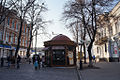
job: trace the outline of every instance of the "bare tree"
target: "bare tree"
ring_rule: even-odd
[[[6,15],[8,14],[9,8],[6,8],[6,6],[8,2],[8,0],[1,0],[0,3],[0,25],[5,19]],[[7,14],[6,13],[7,11]]]
[[[23,24],[25,21],[25,14],[26,14],[28,10],[35,1],[36,0],[18,0],[17,2],[14,0],[12,0],[8,3],[11,4],[9,5],[14,4],[14,6],[12,8],[17,11],[18,15],[18,16],[20,19],[20,26],[18,38],[17,45],[15,53],[15,58],[16,58],[19,50],[21,39],[22,30]]]
[[[88,10],[90,14],[91,12],[91,21],[86,28],[87,29],[87,33],[88,33],[90,39],[90,43],[88,47],[89,61],[89,66],[92,67],[93,66],[92,63],[92,56],[91,51],[93,44],[95,40],[96,35],[98,26],[97,25],[97,19],[99,14],[103,14],[104,12],[109,11],[112,4],[115,0],[105,0],[101,1],[97,0],[91,0],[91,1],[89,5],[86,7]],[[90,5],[90,9],[89,6]]]
[[[10,12],[13,8],[14,6],[17,2],[18,1],[20,0],[14,0],[14,3],[9,3],[12,1],[10,0],[1,0],[0,3],[0,24],[4,21],[5,21],[6,16],[8,16]]]
[[[68,1],[70,2],[66,3],[65,8],[63,15],[63,20],[64,18],[66,22],[67,20],[69,27],[68,28],[70,29],[76,38],[77,40],[77,36],[79,36],[79,38],[78,42],[84,41],[83,40],[85,41],[86,37],[85,39],[86,35],[86,30],[84,26],[86,25],[83,25],[87,23],[84,23],[85,18],[84,20],[85,17],[82,16],[87,16],[86,19],[88,18],[89,20],[89,17],[87,15],[83,13],[83,9],[85,8],[81,7],[83,5],[77,2]],[[84,63],[86,63],[86,53],[85,42],[83,42],[81,43],[81,47],[80,52],[83,52],[81,51],[82,49],[82,45],[84,49]],[[71,26],[73,25],[77,24],[76,23],[76,21],[78,25],[76,26]],[[79,34],[79,35],[77,35],[77,31]],[[80,53],[81,56],[83,54],[81,53]],[[84,11],[87,12],[87,11],[88,10]],[[77,27],[79,28],[76,28]]]
[[[27,49],[27,57],[31,56],[30,55],[30,52],[29,54],[31,45],[35,30],[40,30],[41,28],[43,32],[45,30],[45,26],[48,21],[45,21],[43,18],[42,13],[46,11],[47,11],[47,10],[46,6],[44,2],[42,2],[42,0],[40,2],[36,1],[35,0],[34,5],[33,3],[30,9],[29,9],[26,15],[26,17],[29,24],[30,22],[31,27],[30,25],[31,29],[30,32],[30,36],[29,45]],[[37,36],[39,34],[38,32]]]
[[[110,5],[112,5],[112,3],[116,0],[101,0],[103,1],[97,0],[76,0],[74,1],[69,1],[69,3],[66,3],[64,14],[64,16],[65,20],[69,21],[69,23],[76,18],[77,18],[81,21],[84,28],[84,33],[88,35],[89,37],[90,42],[88,46],[89,62],[89,66],[92,67],[92,56],[91,51],[93,44],[94,43],[97,30],[97,23],[96,25],[98,15],[104,13],[106,10],[107,12],[109,8],[110,10]],[[85,40],[85,37],[84,38]]]

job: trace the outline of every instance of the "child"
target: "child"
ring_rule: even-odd
[[[38,65],[38,61],[37,60],[34,62],[35,70],[37,70]]]

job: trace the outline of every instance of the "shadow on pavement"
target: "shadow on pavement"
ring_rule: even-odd
[[[101,69],[101,68],[94,65],[91,67],[87,64],[84,64],[83,66],[83,70],[86,69]]]

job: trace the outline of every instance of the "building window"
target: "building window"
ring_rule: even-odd
[[[101,35],[100,38],[104,37],[103,36],[103,31],[101,31]]]
[[[30,30],[28,28],[27,36],[30,40]]]
[[[26,32],[28,35],[28,28],[26,28]]]
[[[27,46],[27,39],[26,41],[26,48]]]
[[[6,40],[8,43],[9,39],[9,35],[10,34],[6,33]]]
[[[118,33],[120,30],[120,19],[118,22]]]
[[[105,43],[105,52],[107,52],[107,45]]]
[[[17,22],[16,25],[16,29],[18,32],[19,28],[19,22]]]
[[[17,36],[15,36],[15,44],[17,44],[17,40],[18,40]]]
[[[24,45],[24,38],[23,40],[23,47]]]
[[[2,40],[2,31],[0,31],[0,40]]]
[[[12,21],[12,28],[13,30],[15,25],[14,24],[14,18]]]
[[[97,52],[99,55],[99,47],[97,47]]]
[[[25,32],[25,23],[24,25],[24,34]]]
[[[12,32],[11,37],[11,43],[13,43],[13,40],[14,36]]]
[[[7,22],[8,26],[10,23],[10,18],[8,17]]]
[[[104,36],[106,36],[106,27],[104,30]]]
[[[110,34],[108,35],[113,35],[113,30],[111,25],[110,27]]]
[[[16,29],[18,32],[18,22],[16,22]]]
[[[115,24],[116,34],[119,30],[119,23],[117,21]]]

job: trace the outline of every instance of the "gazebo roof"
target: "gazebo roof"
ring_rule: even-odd
[[[51,41],[71,41],[70,38],[69,38],[66,36],[62,34],[60,34],[58,35],[54,37],[53,37]]]
[[[54,37],[49,41],[44,42],[44,46],[58,46],[67,45],[76,46],[76,44],[73,40],[72,42],[71,39],[66,36],[62,34],[60,34]]]

